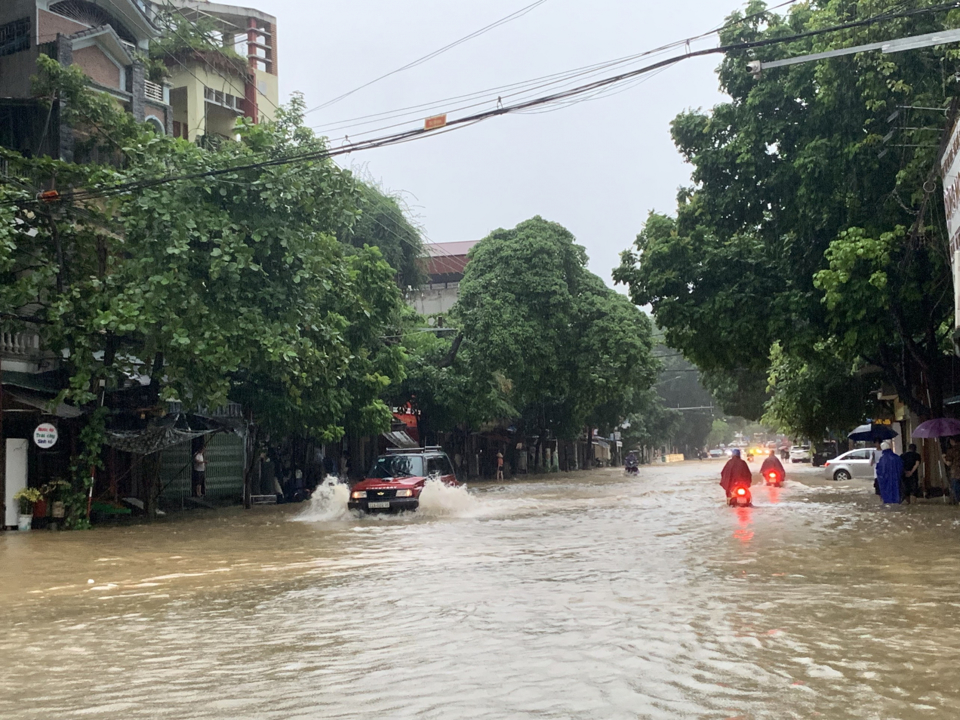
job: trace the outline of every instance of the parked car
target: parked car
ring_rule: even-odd
[[[805,462],[811,462],[811,453],[809,445],[798,446],[796,445],[790,448],[789,458],[792,463]]]
[[[827,461],[824,466],[824,477],[838,481],[854,478],[872,479],[874,475],[874,468],[871,462],[874,451],[869,448],[848,451],[833,459]]]
[[[812,463],[814,467],[823,467],[827,461],[831,460],[839,455],[839,449],[836,441],[826,441],[818,445],[819,449],[812,457]]]
[[[365,512],[394,512],[418,509],[420,495],[428,479],[438,479],[446,485],[458,485],[457,479],[450,459],[438,446],[419,449],[406,449],[391,451],[378,457],[373,466],[364,479],[353,486],[348,503],[348,508]]]
[[[724,457],[724,450],[717,448],[709,450],[709,457],[715,459]]]

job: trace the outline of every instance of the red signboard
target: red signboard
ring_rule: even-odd
[[[427,118],[424,125],[425,130],[431,130],[443,127],[447,124],[447,117],[445,113]]]

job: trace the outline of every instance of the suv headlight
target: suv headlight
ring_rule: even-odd
[[[360,499],[366,499],[367,495],[366,491],[355,491],[351,493],[351,498],[355,500]]]
[[[398,489],[395,496],[399,498],[404,497],[404,498],[413,496],[413,489]]]

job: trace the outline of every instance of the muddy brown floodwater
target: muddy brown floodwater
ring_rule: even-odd
[[[726,509],[716,480],[720,464],[706,462],[645,468],[631,480],[614,470],[477,486],[468,491],[431,488],[416,516],[356,519],[346,513],[344,489],[299,506],[268,507],[79,533],[6,533],[0,540],[0,719],[237,719],[392,718],[842,718],[895,719],[960,717],[960,511],[943,504],[880,509],[868,483],[821,481],[811,470],[788,467],[788,483],[778,491],[755,486],[755,508]]]

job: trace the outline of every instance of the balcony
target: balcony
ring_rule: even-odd
[[[3,356],[22,359],[38,359],[41,355],[40,342],[40,338],[38,334],[29,332],[23,333],[0,332],[0,356]]]

